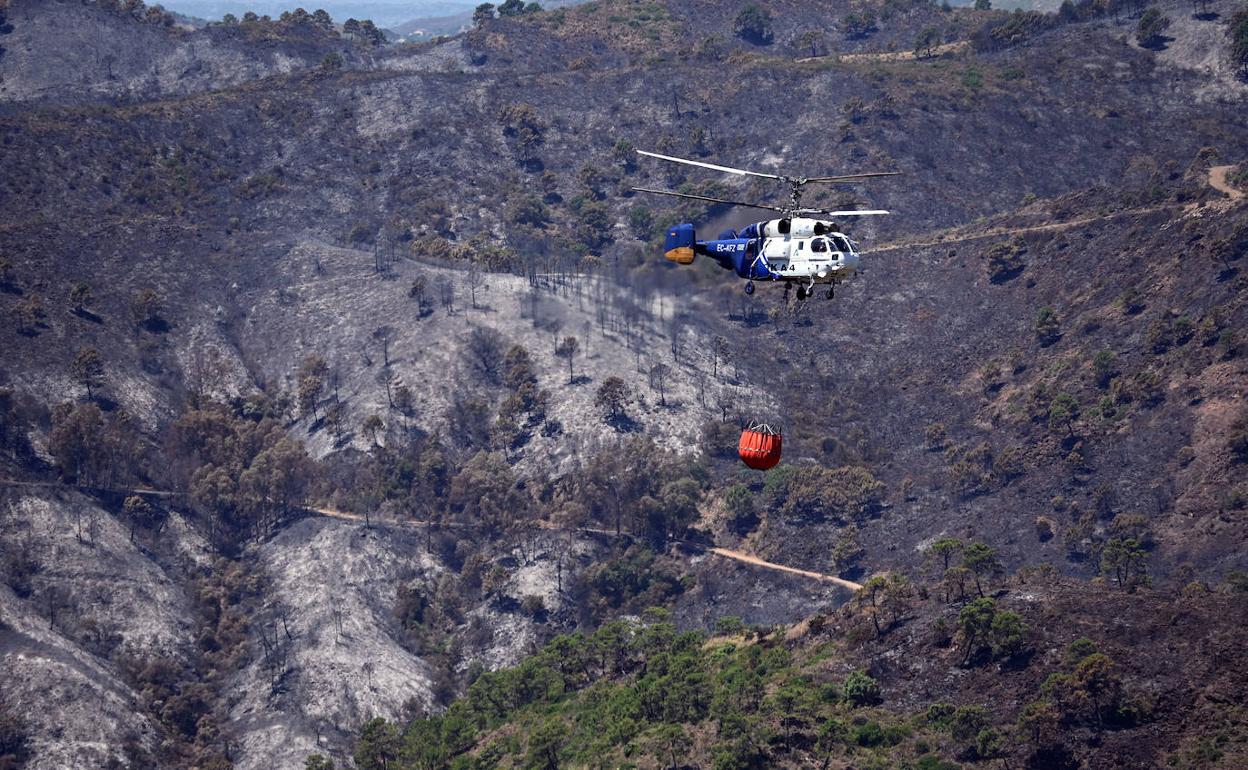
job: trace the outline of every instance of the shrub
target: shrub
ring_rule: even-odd
[[[72,367],[74,378],[87,389],[88,400],[93,397],[93,389],[99,386],[103,380],[104,374],[103,359],[97,350],[88,347],[80,349],[75,356]]]
[[[1155,7],[1150,7],[1141,15],[1136,28],[1136,39],[1142,47],[1159,47],[1163,40],[1163,33],[1170,27],[1171,20]]]
[[[1118,374],[1117,361],[1116,355],[1111,351],[1107,349],[1097,353],[1093,360],[1092,365],[1096,381],[1099,386],[1103,388],[1108,386],[1111,380]]]
[[[913,54],[917,57],[929,57],[933,55],[935,47],[941,43],[942,36],[939,30],[935,27],[927,27],[920,32],[915,41]]]
[[[779,514],[789,519],[818,520],[829,519],[839,521],[860,520],[872,515],[883,501],[884,485],[865,469],[851,466],[834,468],[806,467],[794,469],[782,475],[770,475],[765,483],[765,496]]]
[[[1181,346],[1190,341],[1195,334],[1196,329],[1194,321],[1188,316],[1184,315],[1175,319],[1171,326],[1171,332],[1173,336],[1175,344]]]
[[[1054,537],[1056,529],[1054,521],[1050,518],[1045,516],[1036,516],[1034,523],[1037,537],[1041,542],[1046,542]]]
[[[1055,309],[1049,305],[1039,309],[1034,325],[1034,329],[1036,338],[1042,346],[1049,346],[1061,338],[1060,320]]]
[[[976,706],[965,706],[957,708],[949,718],[949,726],[952,737],[958,742],[966,742],[974,740],[978,734],[988,726],[988,715],[984,708]]]
[[[1142,295],[1136,287],[1129,287],[1120,294],[1115,303],[1125,315],[1135,315],[1141,312],[1145,306]]]
[[[1048,426],[1052,431],[1057,432],[1064,430],[1069,435],[1073,435],[1073,424],[1080,416],[1080,407],[1078,402],[1071,394],[1063,392],[1058,394],[1051,403],[1048,413]]]
[[[752,4],[742,9],[738,14],[734,22],[734,33],[743,39],[757,45],[766,45],[771,43],[774,37],[772,26],[772,19],[770,13],[756,5]]]
[[[926,720],[930,723],[942,729],[948,728],[956,709],[953,705],[942,701],[938,701],[929,705],[926,714]]]
[[[873,704],[880,702],[880,688],[878,682],[860,669],[851,673],[845,680],[842,687],[842,694],[844,699],[857,706]]]
[[[1232,16],[1227,27],[1227,35],[1231,41],[1229,54],[1233,65],[1238,68],[1241,72],[1248,73],[1248,7],[1244,7]]]
[[[832,562],[839,572],[843,573],[851,569],[865,554],[865,550],[859,542],[853,531],[847,531],[836,542],[831,552]]]
[[[860,12],[850,12],[843,18],[842,23],[848,37],[853,38],[859,38],[866,37],[875,27],[875,18],[873,13],[869,10],[865,10]]]
[[[1153,353],[1160,355],[1165,353],[1175,342],[1174,332],[1167,318],[1159,317],[1150,323],[1147,333],[1147,340]]]
[[[1141,544],[1135,538],[1113,538],[1106,543],[1101,555],[1101,572],[1106,576],[1112,575],[1119,587],[1125,590],[1132,590],[1138,586],[1149,584],[1149,578],[1147,572],[1147,555]]]
[[[1032,11],[1019,11],[1002,18],[989,20],[971,35],[972,46],[978,51],[982,52],[998,50],[1017,45],[1055,26],[1058,22],[1057,18],[1051,14]]]
[[[1221,360],[1229,360],[1233,358],[1238,354],[1240,347],[1240,342],[1239,337],[1233,329],[1226,329],[1219,334],[1216,344],[1216,349]]]
[[[136,293],[131,300],[131,315],[136,326],[151,328],[157,325],[159,321],[163,303],[161,296],[152,288],[145,288]]]
[[[613,376],[607,378],[600,386],[596,393],[595,405],[604,412],[604,419],[609,423],[619,423],[626,418],[626,409],[632,398],[631,390],[622,379]]]
[[[1248,572],[1240,570],[1232,570],[1227,572],[1222,583],[1220,584],[1219,589],[1225,593],[1238,594],[1248,594]]]
[[[877,747],[885,744],[886,738],[884,731],[880,725],[874,721],[867,721],[867,722],[855,728],[853,732],[853,736],[854,742],[863,747]]]
[[[1019,447],[1007,447],[997,454],[992,460],[992,468],[991,473],[993,477],[1004,483],[1008,482],[1023,475],[1026,471],[1025,464],[1025,455],[1023,449]]]
[[[994,658],[1005,658],[1016,655],[1024,650],[1028,628],[1021,618],[1017,613],[1005,611],[995,613],[990,628],[990,644]]]
[[[1082,637],[1072,642],[1067,648],[1065,656],[1068,665],[1073,665],[1098,651],[1096,643],[1087,637]]]
[[[1150,370],[1146,370],[1137,373],[1132,379],[1129,387],[1131,398],[1136,399],[1143,407],[1153,406],[1161,402],[1164,398],[1164,390],[1161,378],[1157,373]]]
[[[400,585],[398,589],[393,614],[404,629],[410,631],[418,628],[425,622],[425,615],[429,607],[429,602],[425,594],[418,589]]]
[[[524,0],[505,0],[497,6],[497,11],[500,17],[509,17],[521,15],[525,10],[525,4]]]
[[[1003,738],[999,731],[993,728],[985,728],[979,732],[976,736],[974,747],[974,758],[983,759],[994,756],[1000,752]]]
[[[92,298],[92,293],[89,284],[80,281],[74,284],[70,291],[69,296],[73,312],[80,314],[84,313],[86,305],[89,304]]]
[[[752,529],[757,520],[753,496],[747,487],[742,484],[735,484],[726,490],[724,496],[724,507],[729,516],[730,526],[739,533]]]
[[[653,215],[650,209],[643,205],[636,205],[629,210],[629,225],[640,238],[645,239],[649,237],[653,221]]]
[[[510,220],[516,223],[535,227],[539,227],[547,221],[547,209],[540,199],[535,196],[526,196],[508,203],[507,215]]]
[[[535,594],[529,594],[524,596],[521,604],[523,612],[528,615],[535,618],[539,618],[547,613],[543,597]]]
[[[992,283],[1002,283],[1018,275],[1023,269],[1025,265],[1022,257],[1026,250],[1024,243],[1020,240],[995,244],[989,249],[986,256],[988,272]],[[968,74],[974,72],[976,81],[973,85],[966,82],[967,76],[963,77],[963,82],[967,87],[978,88],[982,83],[982,78],[976,70],[968,70]]]
[[[1248,462],[1248,415],[1244,415],[1233,425],[1228,440],[1228,446],[1235,461],[1242,463]]]

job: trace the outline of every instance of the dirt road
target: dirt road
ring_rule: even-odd
[[[834,576],[770,562],[742,552],[718,547],[710,547],[706,552],[765,569],[793,574],[834,584],[855,591],[861,588],[860,584]],[[570,528],[558,527],[545,522],[539,522],[538,526],[543,529],[613,537],[617,535],[613,531],[595,528]],[[353,513],[323,508],[310,507],[305,510],[329,517],[356,522],[365,521],[364,517]],[[427,526],[429,522],[409,520],[398,523],[409,526]]]
[[[831,575],[769,562],[749,554],[727,548],[707,548],[706,552],[754,566],[830,583],[852,590],[862,589],[860,584]],[[340,519],[346,522],[364,522],[368,520],[357,513],[331,508],[320,508],[309,505],[302,510],[333,519]],[[142,487],[133,489],[110,489],[106,491],[123,494],[139,494],[160,498],[180,497],[186,493],[163,489],[152,489]],[[10,487],[33,487],[49,489],[71,489],[67,485],[54,482],[22,482],[12,479],[0,479],[0,484]],[[587,527],[561,528],[544,522],[537,525],[544,529],[561,529],[567,532],[615,536],[612,530]],[[415,520],[402,520],[403,527],[427,527],[432,522],[419,522]],[[437,527],[454,527],[454,523],[442,523]]]
[[[1204,205],[1210,205],[1216,209],[1225,207],[1231,203],[1244,199],[1245,193],[1231,186],[1226,178],[1233,165],[1210,167],[1207,178],[1209,186],[1229,197],[1226,202],[1178,204],[1166,204],[1125,209],[1107,214],[1038,225],[1010,228],[998,227],[976,232],[953,230],[945,231],[934,240],[887,243],[870,249],[872,253],[911,248],[924,248],[987,238],[996,238],[1037,232],[1058,231],[1109,220],[1122,216],[1149,214],[1178,208],[1190,212]]]
[[[737,551],[718,547],[708,548],[709,552],[720,556],[767,569],[794,574],[814,579],[832,583],[851,590],[856,591],[862,588],[861,584],[830,575],[801,569],[766,561],[754,556]]]
[[[959,41],[934,46],[928,56],[920,57],[911,51],[873,52],[842,54],[836,57],[836,61],[843,62],[874,61],[908,61],[923,58],[934,58],[949,54],[957,53],[969,48],[969,41]],[[799,63],[817,61],[828,58],[827,56],[814,56],[795,59]]]
[[[1209,183],[1211,187],[1229,196],[1230,200],[1235,201],[1243,199],[1245,195],[1244,192],[1231,186],[1228,181],[1228,173],[1236,166],[1230,165],[1213,166],[1209,172]]]
[[[1172,209],[1183,208],[1181,204],[1164,205],[1126,209],[1108,214],[1039,225],[1009,228],[998,227],[971,233],[950,230],[936,240],[920,241],[905,241],[885,244],[869,249],[870,253],[910,248],[925,248],[986,238],[1003,237],[1038,232],[1063,230],[1108,220],[1130,214],[1147,214]]]

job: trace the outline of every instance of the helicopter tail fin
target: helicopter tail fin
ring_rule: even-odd
[[[693,224],[686,223],[675,225],[668,230],[665,239],[665,256],[668,260],[684,265],[693,263],[695,256],[696,236]]]

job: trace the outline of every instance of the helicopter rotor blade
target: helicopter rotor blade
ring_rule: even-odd
[[[862,173],[834,176],[805,178],[807,179],[801,180],[805,183],[829,183],[852,182],[867,179],[890,176],[900,175],[902,172],[865,172]]]
[[[752,176],[780,180],[796,184],[819,183],[833,183],[852,182],[881,177],[900,175],[902,172],[866,172],[853,174],[803,178],[794,178],[778,174],[752,171],[671,156],[637,149],[638,154],[672,162],[696,166],[741,176]]]
[[[887,210],[824,210],[806,209],[798,213],[803,214],[815,214],[833,217],[875,216],[880,215],[889,215],[891,212]]]
[[[640,150],[635,150],[638,154],[678,163],[696,166],[741,176],[752,176],[787,181],[786,177],[775,174],[751,171],[702,162]]]
[[[780,207],[764,204],[759,204],[725,199],[702,195],[683,193],[673,191],[634,187],[633,191],[671,196],[722,204],[762,209],[784,213],[788,210]]]

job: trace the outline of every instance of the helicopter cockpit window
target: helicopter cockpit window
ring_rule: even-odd
[[[838,236],[832,236],[837,250],[844,252],[848,252],[852,251],[850,245],[844,237]]]
[[[821,253],[827,251],[827,245],[825,240],[821,238],[811,241],[811,251]]]

